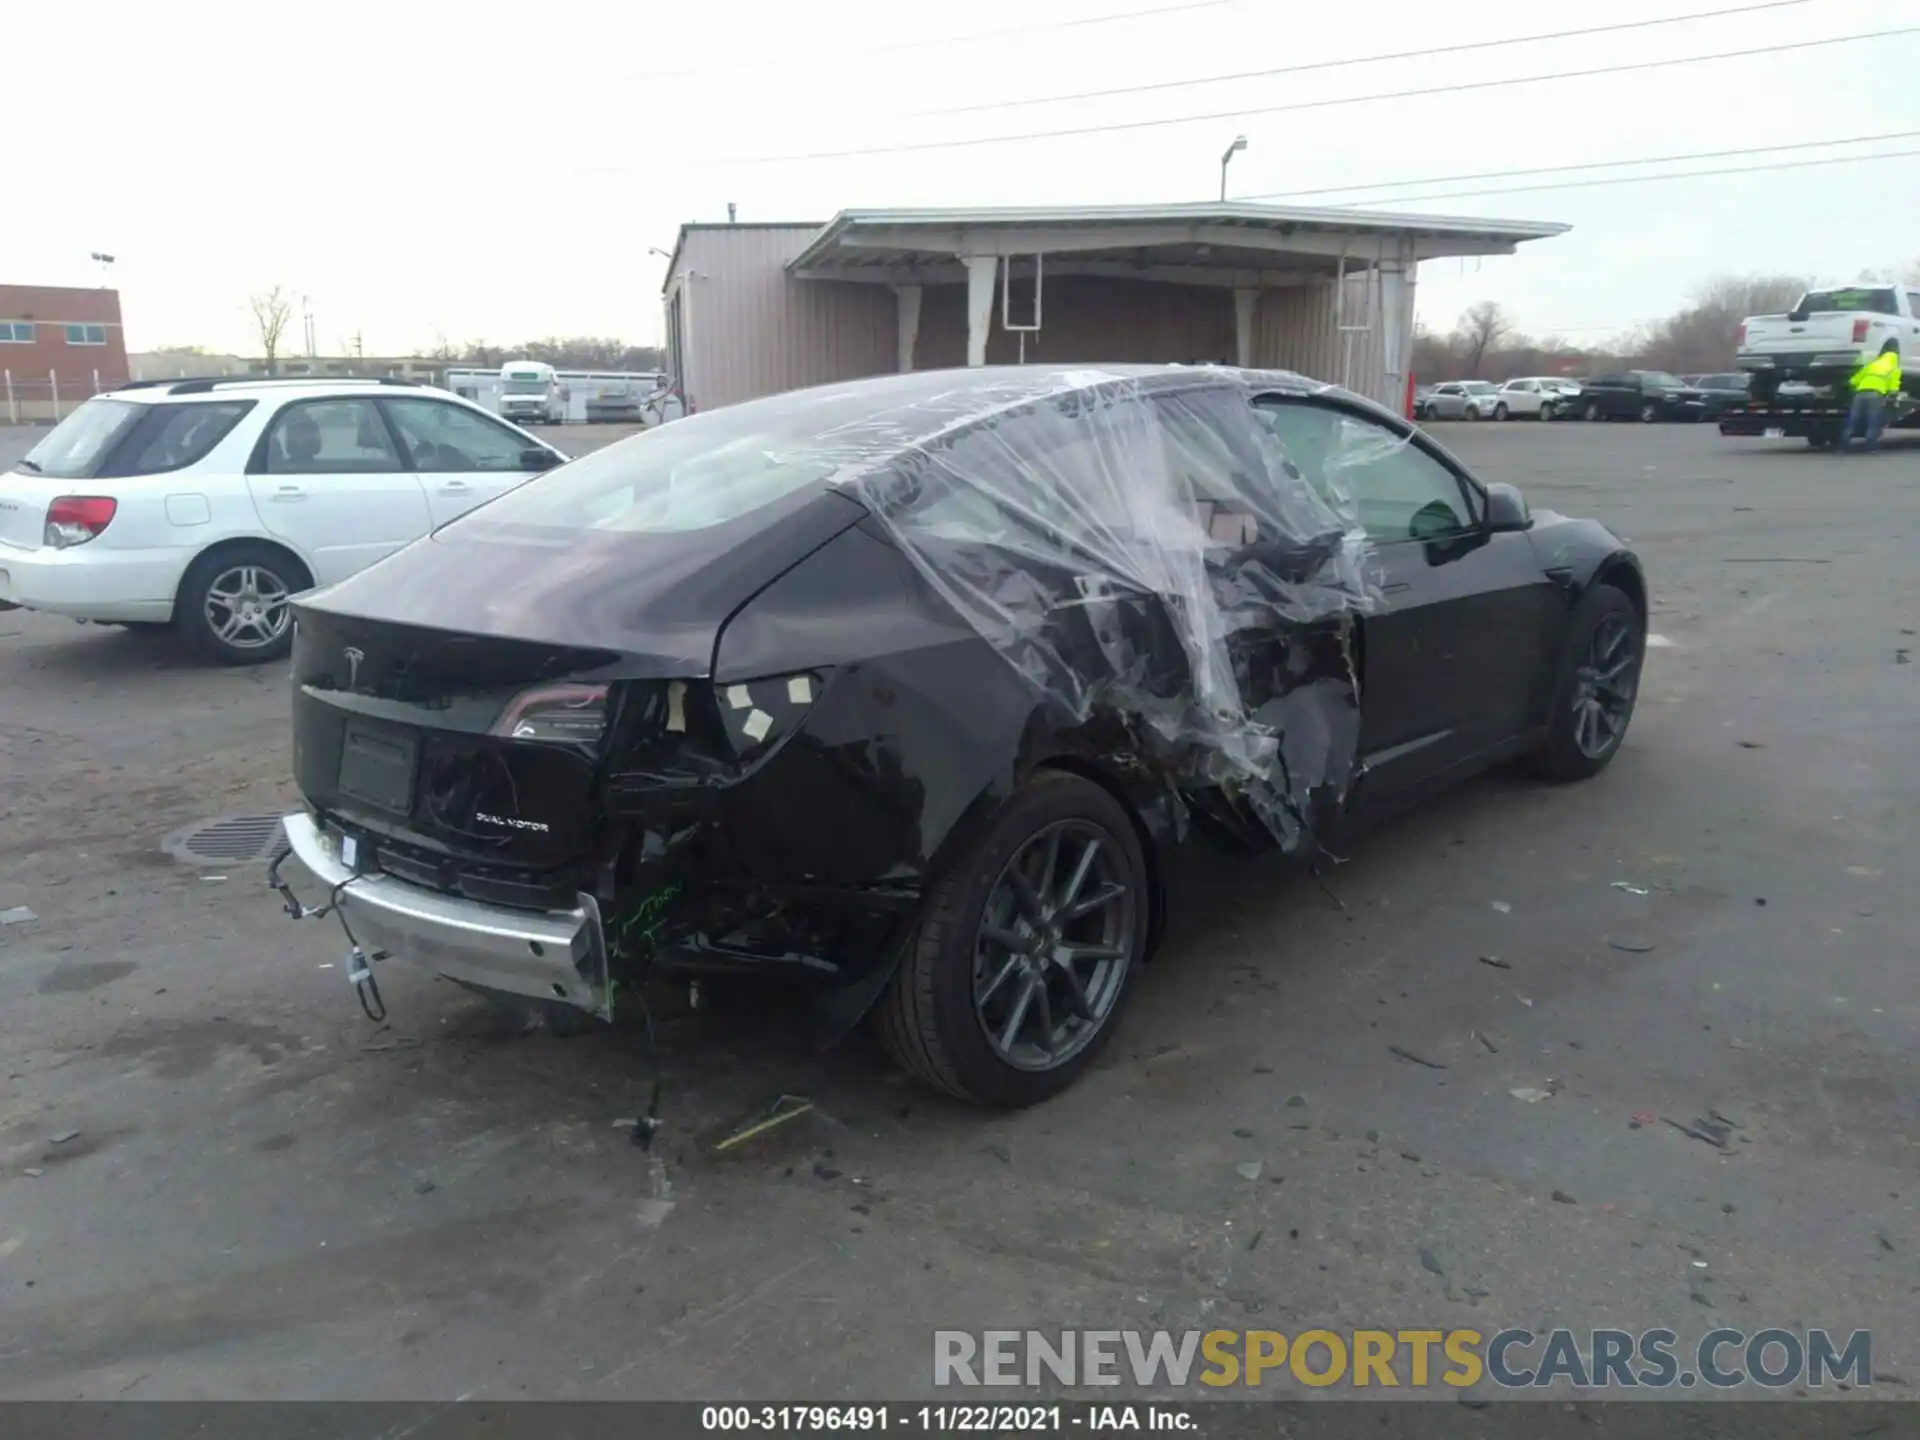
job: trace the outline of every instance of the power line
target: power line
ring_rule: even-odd
[[[1145,9],[1033,23],[993,30],[890,43],[847,52],[858,55],[881,55],[1055,31],[1105,25],[1235,5],[1239,0],[1185,0],[1181,3],[1167,4]],[[627,78],[635,82],[687,79],[716,74],[772,68],[790,68],[792,59],[784,57],[761,62],[642,73]]]
[[[984,103],[908,113],[901,118],[927,118],[1060,104],[1307,73],[1370,64],[1502,48],[1515,45],[1627,31],[1799,6],[1811,0],[1765,0],[1732,8],[1515,37],[1460,43],[1414,50],[1314,62],[1260,70],[1180,80],[1149,83],[1020,100]]]
[[[1786,53],[1917,33],[1920,27],[1908,27],[1690,56],[1632,62],[1585,69],[1368,94],[1149,120],[1117,122],[1020,133],[784,155],[722,159],[711,162],[716,168],[796,163],[967,148],[1153,129],[1370,103],[1512,87],[1538,83],[1644,71],[1739,58]]]
[[[1671,172],[1654,175],[1602,177],[1540,185],[1373,198],[1364,201],[1329,207],[1333,209],[1354,209],[1460,198],[1531,193],[1558,190],[1749,174],[1768,175],[1783,171],[1920,156],[1920,148],[1865,155],[1832,157],[1770,165]]]
[[[1389,190],[1481,180],[1494,180],[1624,166],[1679,163],[1709,159],[1735,158],[1776,152],[1836,147],[1844,145],[1874,143],[1920,137],[1920,131],[1888,133],[1809,142],[1799,142],[1672,155],[1424,178],[1399,181],[1313,188],[1284,192],[1261,192],[1233,197],[1240,200],[1280,200],[1363,191]],[[1357,204],[1371,204],[1376,202],[1363,200]]]

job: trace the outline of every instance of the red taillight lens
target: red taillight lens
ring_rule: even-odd
[[[44,531],[44,543],[55,548],[66,548],[85,543],[97,537],[111,522],[117,511],[117,501],[109,497],[64,496],[54,499],[48,507]]]
[[[571,743],[597,743],[605,731],[609,688],[604,685],[558,685],[530,690],[514,698],[495,723],[491,733],[497,737],[520,740]]]
[[[1865,341],[1868,335],[1871,321],[1864,317],[1860,317],[1853,320],[1852,331],[1852,342],[1857,343]]]
[[[1743,321],[1738,325],[1736,335],[1736,345],[1744,345],[1747,337],[1747,324]]]

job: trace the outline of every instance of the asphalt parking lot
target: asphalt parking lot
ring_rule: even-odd
[[[166,642],[17,613],[0,614],[0,901],[36,917],[0,928],[0,1393],[12,1398],[910,1397],[930,1394],[934,1328],[1419,1326],[1870,1327],[1883,1397],[1920,1383],[1920,1103],[1913,1080],[1920,784],[1914,763],[1920,617],[1920,447],[1838,460],[1786,442],[1727,442],[1707,427],[1453,425],[1442,436],[1487,479],[1518,483],[1535,507],[1596,515],[1633,540],[1651,576],[1656,634],[1632,736],[1602,778],[1563,790],[1500,773],[1373,837],[1320,890],[1263,861],[1195,855],[1176,878],[1173,932],[1099,1068],[1057,1102],[1017,1116],[975,1114],[914,1089],[859,1040],[821,1056],[801,1020],[770,1005],[666,1011],[666,1129],[651,1155],[628,1143],[649,1072],[633,1028],[578,1041],[509,1033],[471,996],[389,965],[385,1028],[361,1018],[332,928],[288,922],[252,867],[187,869],[161,851],[163,837],[197,819],[289,808],[286,670],[211,671]],[[785,1093],[813,1099],[813,1115],[722,1157],[711,1143]]]

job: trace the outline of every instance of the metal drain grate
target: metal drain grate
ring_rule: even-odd
[[[244,815],[223,817],[194,824],[170,835],[162,843],[162,849],[181,864],[210,867],[254,863],[267,864],[284,845],[281,817],[275,815]]]

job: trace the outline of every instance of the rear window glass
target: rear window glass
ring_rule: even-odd
[[[1894,289],[1864,287],[1816,292],[1809,292],[1802,300],[1798,309],[1803,312],[1852,311],[1886,314],[1898,313]]]
[[[702,530],[732,522],[809,489],[823,490],[844,464],[871,461],[875,444],[872,399],[857,391],[850,400],[824,394],[806,404],[755,404],[683,418],[586,455],[534,479],[450,524],[439,533],[475,533],[484,528],[544,531],[668,534]]]
[[[53,428],[17,465],[17,469],[59,478],[88,477],[136,421],[144,407],[130,402],[96,397],[87,401]]]
[[[202,460],[256,403],[250,399],[211,402],[170,404],[147,407],[149,412],[100,473],[113,476],[138,476],[178,470]]]

